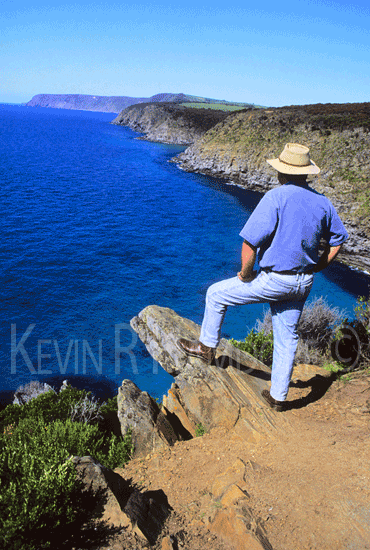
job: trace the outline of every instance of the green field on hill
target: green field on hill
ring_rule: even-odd
[[[182,105],[189,108],[197,108],[214,109],[226,111],[236,111],[244,109],[248,107],[247,105],[231,105],[219,103],[201,103],[193,102],[195,103],[189,102],[191,103],[189,103],[185,102],[180,104]]]

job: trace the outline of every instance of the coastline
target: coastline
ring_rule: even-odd
[[[296,108],[263,109],[256,111],[242,111],[227,115],[223,120],[211,122],[199,116],[190,115],[191,109],[181,109],[186,115],[180,123],[179,113],[174,105],[140,104],[126,109],[111,123],[129,127],[139,133],[138,140],[170,144],[177,144],[187,147],[184,151],[170,159],[182,171],[200,174],[222,180],[228,185],[262,193],[279,186],[277,180],[266,165],[265,159],[272,156],[272,146],[267,148],[267,143],[274,142],[273,149],[281,147],[277,144],[282,140],[281,127],[285,128],[287,121],[294,126],[290,135],[282,138],[287,142],[292,141],[307,143],[316,158],[320,159],[320,147],[325,153],[327,145],[325,141],[331,141],[334,157],[339,156],[337,150],[348,157],[347,149],[342,150],[341,142],[345,138],[345,143],[350,143],[356,155],[361,155],[356,136],[360,136],[363,143],[367,143],[368,135],[362,130],[337,129],[338,121],[332,122],[333,130],[323,130],[319,127],[313,126],[307,131],[307,124],[318,119],[321,125],[327,114],[325,107],[346,124],[348,116],[346,109],[363,124],[363,119],[367,104],[340,106],[341,110],[337,111],[338,106],[305,106]],[[320,161],[322,168],[321,174],[310,183],[313,189],[329,198],[346,226],[349,236],[340,253],[340,262],[362,272],[370,278],[370,244],[367,236],[369,221],[361,212],[364,206],[355,201],[362,195],[348,195],[348,185],[345,181],[333,183],[331,162],[326,166]],[[306,123],[302,136],[302,121]],[[291,135],[295,130],[297,137]],[[276,132],[277,124],[280,129]],[[354,161],[348,158],[349,163]]]

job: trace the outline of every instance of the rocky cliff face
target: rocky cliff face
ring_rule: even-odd
[[[187,145],[193,143],[207,131],[228,116],[227,112],[219,110],[207,109],[200,108],[196,109],[173,103],[148,103],[129,107],[124,110],[113,120],[113,124],[128,126],[134,130],[145,134],[145,139],[152,141],[175,144]]]
[[[370,146],[370,103],[365,104],[333,105],[319,105],[256,110],[232,114],[205,134],[176,159],[182,169],[228,179],[249,189],[266,191],[277,185],[276,172],[266,163],[266,159],[278,156],[287,142],[296,142],[304,144],[310,148],[311,156],[322,170],[319,176],[312,181],[312,187],[328,196],[336,207],[351,237],[342,249],[340,260],[348,264],[370,272],[370,185],[369,180],[370,160],[367,152]]]

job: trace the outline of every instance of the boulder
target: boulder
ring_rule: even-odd
[[[37,381],[33,381],[29,383],[21,386],[15,391],[14,397],[13,404],[23,405],[42,394],[50,391],[56,393],[54,389],[50,385],[46,383],[41,383]]]
[[[77,456],[72,458],[78,476],[87,490],[91,490],[96,495],[100,497],[94,514],[115,527],[124,527],[128,526],[130,522],[128,516],[123,512],[132,490],[129,484],[121,476],[110,469],[103,466],[91,456],[79,457]]]
[[[146,542],[153,545],[161,532],[165,521],[170,513],[170,506],[162,490],[141,492],[117,473],[103,466],[91,456],[73,458],[77,474],[87,490],[91,490],[93,494],[99,496],[96,508],[93,512],[93,516],[98,517],[110,526],[117,528],[125,528],[129,531],[134,533]]]

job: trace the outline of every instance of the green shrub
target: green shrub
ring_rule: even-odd
[[[0,539],[3,543],[2,547],[9,549],[34,549],[50,547],[54,538],[65,537],[64,530],[77,521],[81,523],[87,520],[86,506],[81,506],[82,491],[67,449],[52,437],[54,430],[44,424],[43,420],[26,419],[20,421],[18,426],[6,430],[0,437],[0,475],[1,481],[0,504]]]
[[[56,420],[65,420],[71,416],[71,410],[78,402],[86,397],[90,398],[91,393],[84,390],[79,390],[68,385],[65,389],[57,394],[52,391],[42,394],[23,405],[8,405],[4,410],[0,412],[0,430],[3,430],[5,426],[26,418],[42,418],[47,423]]]
[[[272,332],[267,332],[266,334],[264,330],[257,332],[253,329],[250,332],[242,342],[231,339],[230,342],[236,347],[244,351],[257,358],[262,362],[268,366],[272,366],[273,344],[273,337]]]
[[[344,313],[336,307],[332,307],[328,305],[324,298],[320,297],[315,299],[309,304],[304,307],[297,330],[299,338],[295,359],[296,363],[303,362],[317,364],[321,364],[327,359],[327,355],[330,351],[330,343],[334,337],[335,332],[343,317]],[[272,365],[273,344],[272,321],[271,312],[269,309],[265,314],[263,319],[257,321],[255,326],[246,337],[244,342],[239,342],[232,339],[231,343],[240,349],[249,353],[261,361],[268,366]]]
[[[365,296],[360,296],[357,301],[357,307],[356,305],[355,310],[356,318],[365,326],[368,333],[370,333],[370,297],[366,300]]]
[[[111,423],[103,423],[111,415],[117,415],[117,400],[113,399],[99,407],[89,392],[68,387],[58,394],[51,392],[43,394],[23,405],[10,405],[0,413],[0,547],[17,550],[40,550],[44,548],[70,548],[70,532],[80,533],[83,526],[87,524],[94,506],[94,495],[82,491],[82,484],[77,478],[75,468],[70,459],[73,455],[82,456],[91,455],[105,466],[113,469],[124,464],[130,459],[133,449],[130,431],[124,438],[111,429]],[[87,420],[85,413],[91,405],[98,416]],[[79,421],[73,421],[70,417],[77,409]]]

